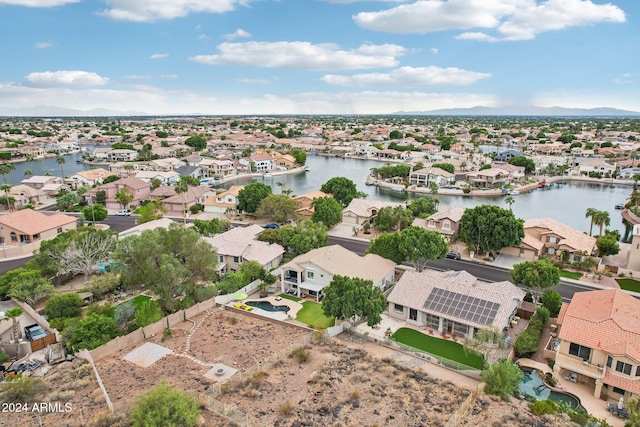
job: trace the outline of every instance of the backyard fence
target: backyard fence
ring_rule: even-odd
[[[289,358],[293,351],[308,344],[312,341],[314,334],[310,333],[296,342],[291,344],[264,360],[256,364],[244,371],[239,371],[230,378],[223,384],[217,383],[204,392],[199,395],[199,401],[205,405],[210,410],[215,412],[229,420],[234,422],[241,426],[251,427],[268,425],[263,422],[250,415],[238,410],[235,404],[227,404],[215,398],[222,394],[223,388],[227,390],[244,380],[253,377],[255,374],[271,367],[278,362]]]
[[[460,406],[453,414],[445,425],[445,427],[455,427],[460,426],[462,422],[471,405],[472,405],[476,398],[483,388],[482,382],[465,400]]]

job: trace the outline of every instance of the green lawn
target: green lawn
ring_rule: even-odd
[[[470,350],[465,351],[464,347],[460,344],[455,342],[426,335],[416,330],[408,328],[401,328],[390,337],[396,341],[417,349],[427,352],[476,369],[483,369],[484,362],[482,356],[477,352]]]
[[[133,304],[137,311],[145,301],[148,301],[152,299],[148,296],[144,295],[139,295],[131,299],[117,305],[124,304],[129,303],[129,302]],[[152,303],[158,307],[159,307],[159,305],[157,301],[152,301]]]
[[[302,299],[291,295],[290,295],[282,293],[278,295],[281,296],[279,297],[286,299],[298,302],[299,301]]]
[[[578,280],[584,275],[580,272],[576,272],[564,270],[560,270],[560,274],[559,272],[560,277]]]
[[[321,304],[309,301],[302,302],[303,308],[297,313],[296,320],[306,324],[313,328],[324,329],[335,325],[335,318],[325,316],[322,310]]]
[[[631,291],[640,293],[640,281],[634,280],[636,279],[625,278],[621,278],[619,279],[615,279],[623,290]]]

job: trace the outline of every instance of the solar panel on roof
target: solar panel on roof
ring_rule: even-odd
[[[433,288],[424,304],[424,308],[431,311],[463,319],[472,322],[480,324],[489,324],[493,322],[500,306],[500,304],[486,300],[450,291],[440,288]]]

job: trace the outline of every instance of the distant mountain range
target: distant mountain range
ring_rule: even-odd
[[[562,117],[633,117],[640,116],[640,112],[606,107],[602,107],[589,109],[557,107],[515,106],[491,107],[479,106],[468,108],[454,108],[423,111],[395,112],[390,115],[456,116],[535,116]],[[125,111],[97,108],[90,110],[83,110],[41,105],[27,108],[16,108],[0,107],[0,117],[106,117],[129,116],[158,116],[139,111]],[[199,116],[205,116],[208,114],[195,114]]]
[[[113,110],[102,108],[97,108],[90,110],[81,110],[51,106],[45,106],[41,105],[27,108],[14,108],[0,107],[0,116],[11,117],[86,117],[139,116],[148,116],[147,113],[136,111],[125,111]]]
[[[468,108],[457,108],[422,111],[400,112],[394,113],[394,115],[416,115],[471,116],[546,116],[563,117],[570,116],[585,117],[640,116],[640,112],[624,110],[606,107],[602,107],[589,109],[577,108],[553,107],[523,106],[517,106],[496,107],[491,107],[479,106]]]

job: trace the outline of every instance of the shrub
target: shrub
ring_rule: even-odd
[[[499,396],[504,400],[509,400],[519,389],[519,385],[523,375],[519,367],[507,359],[504,358],[493,364],[486,370],[482,374],[482,381],[487,384],[485,391],[487,394],[491,394]]]
[[[556,412],[557,406],[553,401],[546,399],[548,400],[538,400],[530,404],[529,407],[531,411],[534,415],[541,416],[547,414],[553,414]]]
[[[541,302],[544,307],[548,309],[552,317],[557,317],[562,306],[562,298],[560,294],[554,290],[548,289],[544,291],[541,297]]]
[[[542,322],[543,326],[546,324],[550,317],[550,311],[548,308],[544,307],[538,307],[535,314],[538,319]]]
[[[288,401],[284,401],[278,408],[278,413],[282,416],[286,416],[284,417],[291,415],[293,411],[293,405]]]
[[[4,364],[5,363],[10,359],[9,355],[0,352],[0,364]]]
[[[10,383],[4,388],[4,392],[0,398],[5,402],[9,402],[32,403],[38,401],[38,398],[48,390],[48,387],[40,377],[21,377]]]
[[[117,325],[120,329],[124,329],[129,322],[134,319],[136,311],[134,304],[130,301],[120,304],[115,307],[114,316]]]
[[[230,319],[230,323],[233,325],[237,324],[238,323],[238,319],[234,317],[231,317]]]
[[[136,323],[138,327],[143,327],[153,323],[161,319],[162,318],[162,314],[158,308],[157,303],[148,299],[147,301],[144,301],[136,311],[135,315]]]
[[[114,292],[118,288],[119,284],[119,278],[117,274],[109,272],[103,274],[97,275],[92,278],[88,284],[89,291],[92,292],[97,299],[101,299],[105,295]]]
[[[557,380],[553,377],[552,373],[549,372],[545,374],[545,382],[551,386],[551,387],[555,387],[557,383]]]
[[[137,397],[131,413],[131,418],[134,427],[146,427],[179,426],[190,427],[195,426],[198,422],[200,414],[198,401],[193,397],[178,389],[171,386],[164,381],[157,386],[146,393]]]
[[[45,313],[48,319],[61,318],[70,318],[79,317],[82,313],[82,307],[84,302],[77,293],[68,293],[70,294],[58,295],[53,295],[47,302],[45,308]]]
[[[94,303],[89,305],[87,309],[87,315],[93,314],[97,314],[102,315],[109,317],[114,317],[115,310],[113,306],[109,303],[104,304],[102,305],[98,303]]]
[[[210,299],[218,295],[218,292],[215,286],[208,286],[206,287],[199,287],[196,291],[196,296],[195,298],[197,302],[202,302]]]
[[[297,359],[300,363],[305,363],[309,358],[309,354],[308,352],[305,348],[301,347],[292,351],[291,355]]]

